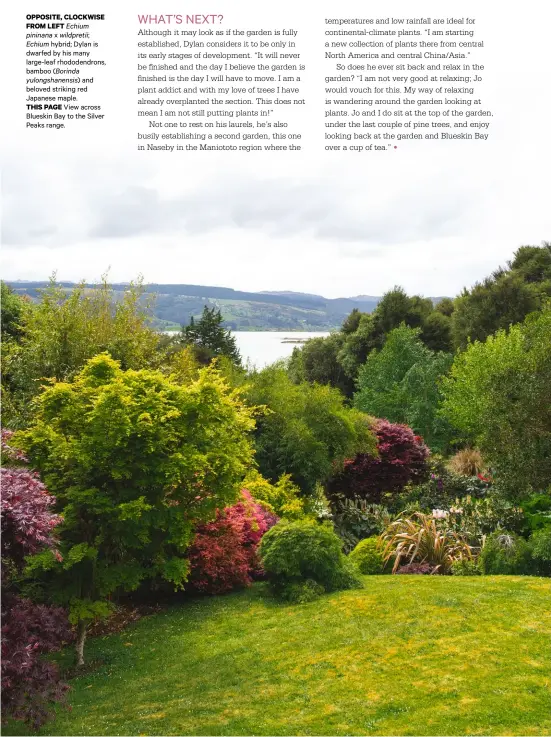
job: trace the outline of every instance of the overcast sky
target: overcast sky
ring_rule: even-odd
[[[485,108],[494,111],[489,142],[407,142],[388,152],[359,154],[326,152],[323,147],[323,76],[330,70],[323,58],[323,18],[336,16],[334,3],[296,11],[288,0],[269,10],[248,2],[201,4],[200,12],[224,12],[224,27],[299,29],[297,44],[308,66],[304,84],[307,107],[292,125],[305,133],[305,151],[298,154],[218,153],[142,153],[136,151],[135,96],[136,12],[179,12],[155,0],[138,7],[127,1],[119,3],[115,11],[99,2],[90,3],[86,12],[107,12],[109,21],[100,37],[110,69],[98,73],[97,94],[110,118],[95,128],[87,124],[75,131],[39,132],[24,129],[24,13],[43,9],[35,2],[10,10],[13,31],[3,40],[15,71],[7,89],[14,102],[7,116],[3,153],[2,277],[8,279],[44,279],[55,270],[60,279],[95,280],[109,268],[112,281],[128,281],[141,273],[148,282],[191,283],[227,286],[238,289],[308,291],[332,297],[382,293],[396,284],[425,295],[451,295],[505,263],[518,246],[551,239],[549,170],[551,147],[549,134],[548,49],[545,34],[550,18],[547,4],[528,0],[522,5],[526,21],[507,15],[502,4],[487,3],[483,12],[472,3],[447,2],[445,15],[476,16],[478,37],[485,39]],[[342,2],[338,13],[366,15],[365,3]],[[440,15],[441,3],[419,2],[417,15]],[[369,15],[388,17],[388,4],[371,3]],[[396,3],[391,14],[411,16],[412,3]],[[73,6],[63,2],[56,12],[75,11]]]

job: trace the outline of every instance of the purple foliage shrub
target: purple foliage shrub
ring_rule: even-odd
[[[343,470],[332,479],[328,487],[328,495],[330,499],[342,498],[361,499],[373,504],[384,504],[387,500],[384,495],[400,493],[409,482],[423,482],[429,473],[428,462],[430,451],[420,436],[415,435],[411,428],[405,425],[391,423],[386,420],[377,420],[374,427],[377,439],[378,456],[367,454],[358,454],[355,458],[345,461]]]
[[[23,567],[25,556],[50,548],[58,558],[53,533],[61,518],[51,510],[56,501],[48,492],[36,474],[22,467],[0,468],[2,493],[1,506],[2,554],[2,660],[1,669],[2,691],[2,720],[10,717],[23,720],[36,729],[50,717],[52,703],[62,701],[68,686],[60,681],[57,666],[43,658],[44,654],[54,651],[73,638],[65,610],[34,603],[19,597],[13,578]],[[8,445],[11,435],[10,431],[2,431],[2,452],[8,461],[24,463],[26,457]]]

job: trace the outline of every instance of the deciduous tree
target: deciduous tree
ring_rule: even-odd
[[[551,476],[551,307],[549,304],[542,312],[529,316],[523,324],[513,326],[507,331],[502,329],[482,342],[478,341],[469,345],[466,351],[456,356],[449,376],[443,380],[444,399],[443,412],[450,422],[479,447],[485,459],[495,470],[496,478],[506,483],[512,494],[520,496],[523,491],[544,490],[548,487]]]
[[[439,415],[439,405],[441,401],[440,379],[449,370],[453,357],[449,354],[429,350],[420,340],[420,328],[414,329],[403,325],[390,332],[382,349],[371,353],[366,362],[360,369],[357,383],[358,390],[354,398],[355,406],[362,411],[377,417],[385,418],[391,422],[407,424],[428,443],[431,448],[444,452],[453,436],[453,427]]]
[[[146,306],[143,302],[143,288],[140,280],[135,284],[130,284],[125,293],[113,292],[105,278],[95,289],[85,289],[84,282],[69,289],[61,287],[52,276],[49,286],[40,292],[38,302],[22,313],[19,352],[9,361],[9,378],[14,406],[14,417],[6,418],[11,424],[12,420],[22,427],[30,420],[30,402],[44,384],[45,379],[70,380],[83,366],[86,360],[103,351],[107,351],[126,368],[140,369],[155,363],[159,336],[150,326]]]
[[[328,479],[336,466],[342,465],[345,459],[362,450],[373,449],[375,445],[368,418],[359,411],[345,406],[342,394],[332,387],[305,383],[293,384],[283,366],[274,365],[252,375],[247,395],[251,405],[264,405],[268,411],[258,419],[255,434],[256,457],[260,471],[269,480],[275,484],[283,474],[288,473],[306,496],[314,494],[317,484]]]
[[[78,625],[77,658],[81,665],[88,622],[107,613],[107,598],[118,591],[135,590],[144,579],[158,576],[179,588],[185,583],[190,568],[185,556],[196,524],[214,517],[216,510],[234,502],[242,480],[253,459],[249,433],[254,428],[253,409],[247,408],[213,368],[201,369],[198,378],[182,386],[149,369],[123,371],[119,363],[103,353],[88,361],[72,382],[57,382],[45,390],[36,403],[36,414],[31,428],[19,434],[19,441],[57,499],[63,521],[59,529],[62,562],[45,553],[32,560],[28,571],[43,571],[53,599],[71,606],[71,620]]]
[[[332,477],[327,487],[328,497],[337,505],[342,498],[363,500],[376,504],[384,504],[391,500],[386,497],[401,492],[409,482],[423,481],[429,472],[427,462],[430,452],[420,436],[415,436],[411,428],[404,425],[390,423],[385,420],[377,420],[374,424],[377,441],[376,452],[358,454],[345,462],[343,470]]]

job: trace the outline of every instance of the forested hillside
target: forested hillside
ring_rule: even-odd
[[[153,297],[150,307],[157,327],[168,329],[179,329],[181,325],[188,325],[191,318],[200,316],[205,306],[216,307],[221,311],[226,327],[235,330],[277,330],[324,331],[340,327],[345,317],[355,308],[369,313],[376,307],[379,297],[368,297],[327,299],[317,295],[288,292],[260,293],[240,291],[222,287],[176,284],[147,284],[144,289],[145,299]],[[7,282],[17,295],[27,295],[34,300],[38,299],[40,290],[48,285],[47,281],[35,282],[13,281]],[[115,293],[122,295],[129,286],[124,283],[111,285]],[[59,282],[64,289],[71,291],[76,285],[71,282]],[[93,288],[97,285],[87,283],[86,288]]]

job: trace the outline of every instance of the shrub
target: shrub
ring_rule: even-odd
[[[481,571],[477,561],[466,559],[460,559],[453,562],[451,566],[451,572],[453,575],[464,576],[470,576],[481,575]]]
[[[0,432],[0,444],[2,456],[2,463],[11,467],[16,466],[27,465],[28,460],[24,453],[20,449],[12,447],[12,439],[15,431],[2,428]]]
[[[524,519],[521,509],[516,507],[508,501],[496,495],[492,495],[484,499],[473,499],[469,496],[461,500],[457,499],[446,514],[444,525],[450,529],[461,534],[473,547],[481,547],[485,536],[499,530],[510,530],[519,533],[523,527]]]
[[[409,563],[427,563],[435,567],[435,572],[448,573],[454,561],[463,558],[472,558],[472,552],[470,547],[461,535],[437,523],[436,519],[422,513],[417,512],[411,517],[401,518],[390,524],[382,536],[385,543],[384,556],[386,562],[394,558],[393,574],[405,561]]]
[[[72,638],[66,612],[62,609],[38,605],[18,596],[14,578],[22,569],[25,556],[46,549],[54,549],[53,531],[61,519],[51,511],[56,501],[47,491],[37,475],[23,468],[1,468],[2,497],[1,501],[2,557],[2,717],[19,719],[36,728],[50,718],[52,703],[62,701],[68,686],[60,681],[57,666],[43,659],[43,655],[58,649]],[[14,452],[17,462],[23,462],[25,457]],[[9,440],[9,434],[3,434],[3,444]]]
[[[277,590],[279,596],[282,600],[292,604],[298,604],[307,603],[320,597],[325,591],[324,587],[320,584],[311,579],[307,579],[304,581],[298,581],[284,584],[279,586]]]
[[[473,477],[483,473],[485,469],[481,453],[476,449],[466,448],[457,452],[450,460],[448,464],[449,469],[454,473],[463,476]]]
[[[3,594],[2,599],[2,716],[4,720],[10,717],[24,721],[35,729],[53,716],[52,707],[55,702],[63,702],[69,686],[61,681],[57,666],[43,658],[44,654],[59,650],[62,645],[73,640],[72,632],[64,609],[35,604],[12,594]]]
[[[530,545],[525,540],[514,533],[502,531],[498,531],[488,536],[480,553],[479,560],[481,570],[486,575],[519,575],[532,573],[533,563]]]
[[[2,527],[2,558],[11,566],[22,567],[25,556],[37,552],[45,547],[54,547],[54,542],[52,535],[54,528],[61,522],[61,517],[51,512],[56,499],[49,494],[37,474],[22,468],[0,468],[2,493],[1,511]]]
[[[331,591],[362,586],[358,576],[343,554],[341,549],[342,543],[329,524],[319,524],[312,520],[292,521],[282,520],[264,535],[260,545],[260,554],[263,567],[269,577],[275,592],[282,598],[289,598],[289,586],[295,592],[295,586],[309,580],[313,581],[326,591]]]
[[[523,531],[529,534],[533,531],[547,527],[551,527],[551,487],[546,493],[531,495],[530,497],[522,501],[521,504],[525,519],[525,527]]]
[[[385,420],[377,420],[374,425],[377,441],[377,455],[362,453],[346,461],[342,472],[333,477],[328,485],[328,498],[333,499],[341,495],[347,498],[363,499],[371,503],[382,504],[400,492],[409,482],[421,482],[426,478],[428,471],[428,460],[430,452],[421,437],[414,435],[412,429],[404,425],[393,424]]]
[[[245,587],[251,584],[254,577],[260,574],[261,568],[257,552],[257,546],[264,533],[277,522],[276,517],[254,501],[248,491],[242,490],[242,500],[236,504],[218,512],[215,520],[197,528],[195,537],[189,552],[191,586],[198,591],[211,594],[221,594],[238,587]]]
[[[531,537],[530,542],[532,551],[532,555],[536,565],[537,571],[540,575],[551,575],[551,526],[535,531]]]
[[[492,493],[492,482],[486,477],[482,475],[468,476],[461,475],[449,469],[440,455],[429,457],[427,479],[421,483],[414,482],[407,485],[403,491],[392,500],[392,510],[398,512],[406,509],[427,512],[435,508],[448,508],[458,499],[462,499],[467,496],[478,499],[483,499]]]
[[[384,561],[381,546],[381,540],[377,537],[371,537],[360,541],[348,557],[357,567],[360,572],[365,575],[373,575],[382,573],[384,565]]]
[[[395,574],[404,574],[427,575],[433,575],[439,572],[437,567],[426,563],[422,563],[414,562],[399,567]]]
[[[304,500],[300,498],[300,488],[293,483],[289,474],[282,475],[276,483],[272,484],[257,471],[253,470],[245,477],[244,486],[256,500],[265,503],[279,517],[284,517],[288,519],[298,519],[306,514]]]
[[[551,528],[547,527],[534,532],[531,537],[532,549],[534,557],[543,561],[551,562]]]
[[[248,402],[254,406],[265,406],[268,411],[258,417],[254,437],[258,467],[263,476],[274,484],[284,474],[290,474],[294,483],[298,485],[305,497],[315,496],[318,483],[325,484],[336,467],[342,467],[344,461],[359,452],[372,452],[375,448],[375,438],[370,426],[370,420],[364,414],[347,406],[340,391],[332,387],[306,383],[294,384],[283,365],[276,364],[250,375],[245,391]]]
[[[335,531],[343,541],[343,547],[346,553],[351,552],[361,539],[380,534],[390,522],[391,518],[386,508],[380,505],[369,504],[364,500],[348,499],[344,498],[334,498],[331,515]]]

